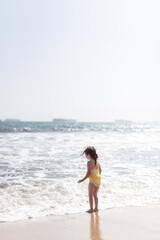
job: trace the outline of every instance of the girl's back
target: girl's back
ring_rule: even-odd
[[[101,174],[101,167],[99,162],[97,161],[95,166],[95,161],[94,160],[90,160],[90,166],[91,172],[93,169],[97,169],[95,170],[99,169],[99,173]]]

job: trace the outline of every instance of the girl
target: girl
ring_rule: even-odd
[[[98,199],[97,194],[99,187],[101,183],[101,167],[98,161],[97,160],[98,156],[94,147],[92,146],[88,146],[83,152],[81,155],[82,155],[85,153],[86,158],[90,161],[87,162],[87,171],[86,176],[82,179],[77,182],[80,183],[87,179],[89,177],[90,182],[89,180],[88,191],[90,208],[88,211],[85,212],[91,213],[97,211],[98,211]],[[95,206],[94,210],[93,208],[93,199],[94,197]]]

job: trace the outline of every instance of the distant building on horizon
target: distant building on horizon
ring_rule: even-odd
[[[63,122],[69,122],[73,123],[78,122],[74,119],[69,119],[59,118],[55,118],[51,121],[54,122],[58,123]]]
[[[132,123],[132,121],[128,120],[119,119],[115,120],[115,123]]]
[[[5,119],[4,122],[20,122],[22,120],[16,119]]]

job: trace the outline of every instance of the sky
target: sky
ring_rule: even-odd
[[[113,121],[117,119],[123,119],[135,121],[160,121],[160,38],[160,0],[103,0],[99,1],[93,0],[42,0],[0,0],[0,29],[1,33],[0,42],[0,119],[17,118],[26,121],[50,121],[54,118],[71,118],[80,121]]]

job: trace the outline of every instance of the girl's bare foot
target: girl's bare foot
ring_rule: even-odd
[[[88,211],[85,212],[92,213],[93,211],[93,209],[89,209]]]
[[[93,212],[99,211],[96,207],[93,211],[95,211]]]

